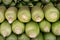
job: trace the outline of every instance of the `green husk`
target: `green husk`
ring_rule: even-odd
[[[51,25],[47,20],[43,20],[43,21],[39,23],[40,28],[42,32],[50,32],[51,26]]]
[[[45,14],[45,18],[50,22],[56,22],[59,18],[59,13],[58,9],[54,7],[52,3],[49,3],[46,5],[45,6],[43,9]]]
[[[57,2],[57,0],[50,0],[53,2]]]
[[[30,40],[30,38],[25,34],[20,35],[22,36],[18,36],[18,40]]]
[[[36,22],[41,22],[43,20],[44,16],[44,14],[42,10],[39,6],[34,6],[31,11],[32,15],[32,20]]]
[[[15,34],[21,34],[25,31],[24,30],[25,27],[23,23],[17,20],[15,20],[12,25],[12,29]]]
[[[28,6],[32,8],[34,6],[32,2],[30,2],[29,1]]]
[[[5,37],[9,36],[11,33],[11,25],[6,21],[4,21],[1,25],[0,29],[1,33],[2,36]]]
[[[14,3],[17,3],[18,1],[19,0],[14,0]]]
[[[30,39],[33,40],[44,40],[42,33],[40,33],[36,38]]]
[[[3,0],[0,0],[0,4],[2,1]]]
[[[38,2],[40,0],[33,0],[33,2]]]
[[[5,39],[7,40],[17,40],[17,36],[14,34],[12,34]]]
[[[38,24],[32,21],[28,23],[27,22],[25,31],[27,35],[28,36],[31,38],[35,38],[39,35],[40,31]]]
[[[9,5],[11,6],[15,6],[16,4],[17,3],[13,2]]]
[[[52,24],[52,32],[56,35],[60,35],[60,21],[58,21]]]
[[[49,3],[51,1],[49,0],[41,0],[43,4],[44,3]]]
[[[29,2],[31,0],[22,0],[25,2]]]
[[[6,9],[6,7],[4,6],[0,6],[0,23],[1,23],[5,20],[5,16],[4,16]]]
[[[18,20],[25,23],[30,21],[31,19],[31,14],[29,8],[26,6],[24,6],[20,8],[18,12]]]
[[[17,8],[15,7],[9,7],[6,12],[5,15],[6,18],[10,24],[15,20],[16,20],[17,16]]]
[[[2,1],[5,5],[9,5],[12,1],[13,0],[2,0]]]
[[[5,40],[5,38],[4,37],[0,35],[0,40]]]
[[[41,2],[37,2],[39,3],[36,3],[36,6],[42,7],[42,3]]]
[[[19,8],[24,6],[22,2],[19,2],[17,5],[18,9]]]
[[[44,33],[44,39],[47,40],[56,40],[56,36],[54,34],[50,33],[46,33],[45,35]]]

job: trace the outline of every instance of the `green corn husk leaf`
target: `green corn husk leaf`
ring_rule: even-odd
[[[58,21],[52,24],[52,32],[56,35],[60,35],[60,21]]]
[[[23,23],[19,22],[21,21],[15,20],[17,21],[14,21],[12,25],[12,29],[15,34],[22,34],[24,32],[24,28],[25,28]]]
[[[17,36],[14,34],[12,34],[5,39],[7,40],[17,40]]]
[[[4,6],[0,6],[0,23],[1,23],[5,20],[5,16],[4,16],[6,9],[6,7]]]
[[[5,40],[5,38],[4,37],[0,35],[0,40]]]
[[[33,2],[38,2],[40,0],[33,0]]]
[[[32,21],[28,23],[27,22],[25,31],[27,35],[28,36],[31,38],[36,38],[39,34],[40,32],[38,24]]]
[[[22,0],[25,2],[30,2],[30,0]]]
[[[18,1],[19,0],[14,0],[14,3],[17,3]]]
[[[29,2],[28,5],[29,7],[33,7],[34,6],[32,2]]]
[[[57,2],[57,0],[50,0],[53,2]]]
[[[49,3],[48,3],[44,6],[43,10],[46,11],[46,9],[50,8],[50,7],[54,7],[53,3],[51,2]],[[47,8],[47,7],[48,7],[49,8]]]
[[[47,20],[43,20],[43,21],[39,23],[40,28],[42,32],[50,32],[51,26],[51,25]]]
[[[30,38],[25,34],[21,34],[23,35],[18,36],[18,40],[30,40]]]
[[[9,5],[12,1],[13,0],[2,0],[2,1],[5,5]]]
[[[30,21],[31,19],[31,14],[29,8],[26,6],[24,6],[20,8],[18,12],[18,20],[25,23]]]
[[[15,6],[16,4],[17,3],[13,2],[9,5],[11,6]]]
[[[52,0],[41,0],[42,3],[48,3]]]
[[[40,33],[36,38],[30,39],[33,40],[44,40],[42,33]]]
[[[41,2],[37,2],[39,3],[36,3],[36,7],[37,6],[41,7],[42,3]]]
[[[43,10],[38,6],[34,6],[31,11],[32,15],[32,20],[36,22],[41,22],[43,20],[44,16]]]
[[[59,10],[58,9],[54,7],[52,3],[48,3],[48,5],[47,3],[43,9],[45,14],[45,18],[50,22],[56,22],[59,18]]]
[[[56,36],[54,34],[50,33],[46,33],[45,35],[44,33],[44,39],[47,40],[56,40]]]
[[[3,0],[0,0],[0,4],[2,1]]]
[[[22,0],[18,0],[17,3],[22,2]]]
[[[10,24],[15,20],[16,20],[17,16],[17,8],[15,7],[9,7],[6,12],[5,15],[6,18]]]
[[[1,29],[1,35],[4,37],[6,37],[10,35],[11,33],[11,25],[6,21],[4,21],[1,25],[0,31]]]
[[[22,2],[21,2],[17,4],[18,9],[19,8],[24,6]]]

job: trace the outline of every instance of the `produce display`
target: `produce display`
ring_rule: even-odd
[[[0,40],[60,40],[60,0],[0,0]]]

